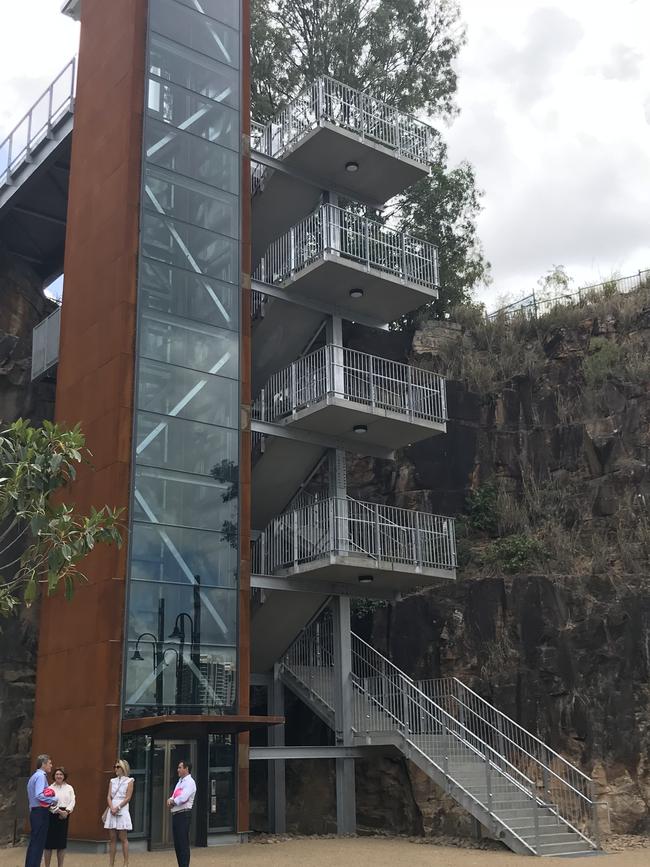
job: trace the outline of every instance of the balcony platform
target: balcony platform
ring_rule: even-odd
[[[274,576],[288,578],[308,577],[317,585],[318,581],[340,583],[358,587],[360,596],[363,595],[364,584],[359,582],[359,576],[372,576],[372,580],[367,586],[377,589],[396,591],[402,593],[425,587],[437,585],[441,579],[455,580],[457,570],[448,568],[420,567],[396,562],[379,564],[374,558],[348,554],[343,555],[332,555],[284,569],[274,570]]]
[[[375,316],[386,322],[390,322],[438,297],[438,290],[411,282],[389,272],[351,260],[336,252],[324,251],[318,259],[304,268],[289,275],[280,285],[287,291],[294,292],[314,301],[325,301],[348,310],[350,319],[355,321],[355,312],[367,316]],[[363,290],[363,297],[353,300],[349,293],[358,289]]]

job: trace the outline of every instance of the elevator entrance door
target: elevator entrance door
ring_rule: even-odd
[[[192,740],[162,740],[156,739],[153,744],[152,756],[151,815],[151,826],[150,849],[170,848],[173,844],[170,812],[166,802],[172,792],[178,779],[177,767],[180,761],[191,763],[194,776],[197,763],[197,743]],[[196,810],[193,810],[190,836],[191,844],[195,846],[196,836]]]

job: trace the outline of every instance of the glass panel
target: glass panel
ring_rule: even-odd
[[[206,712],[221,713],[232,707],[236,699],[236,648],[202,646],[193,652],[187,643],[181,647],[179,642],[156,648],[152,640],[146,648],[144,638],[136,650],[136,641],[128,641],[127,646],[125,716],[164,713],[166,709],[182,706],[184,711],[201,713]]]
[[[133,583],[130,590],[128,638],[145,644],[145,648],[137,650],[142,655],[158,652],[165,646],[175,647],[182,655],[186,644],[190,653],[194,654],[203,642],[212,645],[235,645],[237,635],[237,591],[233,589],[219,589],[203,587],[199,582],[201,576],[196,576],[192,583],[176,584],[139,581]]]
[[[230,489],[229,485],[202,476],[192,476],[146,467],[135,467],[135,491],[134,520],[152,523],[161,523],[192,528],[220,530],[233,545],[237,545],[237,499],[223,500],[224,493]]]
[[[140,319],[140,355],[176,365],[225,377],[236,378],[238,374],[238,348],[237,335],[233,332],[167,315],[144,310]],[[195,377],[194,384],[197,388],[203,377]]]
[[[151,737],[147,735],[136,735],[131,734],[122,736],[122,745],[120,751],[120,756],[126,759],[130,766],[130,774],[135,780],[133,794],[129,806],[133,827],[133,836],[146,836],[148,829],[148,815],[147,806],[149,802],[149,793],[151,742]]]
[[[232,239],[198,228],[145,212],[142,217],[141,248],[144,255],[174,265],[205,274],[227,282],[236,283],[238,279],[238,243]]]
[[[228,486],[222,496],[227,499],[237,496],[238,431],[197,422],[140,412],[137,417],[136,444],[136,460],[139,465],[148,465],[200,475],[208,475]]]
[[[148,110],[155,117],[171,125],[213,142],[221,144],[234,150],[238,148],[239,128],[239,115],[235,110],[224,105],[196,95],[157,78],[149,78]]]
[[[239,232],[239,200],[233,195],[160,168],[146,169],[144,206],[149,210],[153,210],[215,232],[237,239]]]
[[[201,14],[182,7],[174,0],[150,0],[150,28],[161,34],[167,36],[184,45],[236,68],[239,64],[239,34],[234,30]]]
[[[203,373],[198,379],[195,371],[147,360],[142,358],[139,363],[137,408],[234,428],[238,426],[239,400],[239,386],[237,381]]]
[[[161,312],[173,314],[186,318],[231,329],[238,331],[238,288],[232,284],[224,283],[163,263],[143,258],[141,262],[140,283],[140,296],[143,306]]]
[[[164,37],[153,33],[150,42],[150,72],[186,89],[239,109],[239,72],[232,68],[204,55],[198,54]]]
[[[201,12],[213,18],[226,23],[234,27],[238,27],[239,23],[239,2],[232,0],[176,0],[181,4]]]
[[[145,142],[147,163],[158,165],[187,176],[192,177],[235,194],[239,193],[239,158],[238,153],[166,124],[148,117],[145,123]]]
[[[131,535],[131,579],[164,582],[191,582],[198,574],[202,586],[236,587],[238,570],[237,551],[222,533],[184,529],[160,525],[151,525],[135,523]]]
[[[229,735],[209,735],[209,754],[208,827],[210,832],[225,832],[234,830],[235,788],[234,784],[235,748],[233,737]]]

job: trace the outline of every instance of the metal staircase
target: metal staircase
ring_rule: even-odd
[[[480,822],[490,835],[502,840],[514,853],[544,856],[572,856],[598,852],[597,811],[590,778],[456,679],[415,682],[353,632],[351,683],[353,744],[395,746]],[[301,633],[281,662],[282,681],[334,730],[337,689],[331,618],[322,616]]]

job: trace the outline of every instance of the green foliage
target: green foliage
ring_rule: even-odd
[[[471,492],[467,500],[468,523],[471,528],[493,535],[497,532],[497,513],[496,509],[498,493],[496,485],[492,482],[488,482],[477,489]]]
[[[624,354],[622,348],[615,342],[604,337],[595,337],[590,339],[589,348],[589,355],[585,356],[582,367],[587,385],[593,388],[603,383],[610,377],[620,372],[622,359]]]
[[[545,557],[546,553],[541,543],[535,538],[522,534],[515,534],[493,541],[484,552],[483,559],[485,563],[502,569],[506,572],[512,574],[519,572],[538,564]]]
[[[320,75],[329,75],[353,87],[368,91],[403,111],[432,116],[451,116],[455,111],[454,100],[457,84],[454,63],[465,40],[458,0],[319,0],[253,0],[251,45],[253,117],[260,122],[267,119]],[[405,230],[439,245],[441,287],[439,300],[397,325],[408,328],[424,316],[443,316],[451,305],[467,300],[471,288],[487,277],[489,269],[477,237],[475,221],[480,209],[480,197],[473,169],[467,162],[450,169],[444,144],[438,139],[431,175],[399,198],[392,217]]]
[[[351,609],[353,616],[360,620],[371,617],[376,610],[387,607],[389,603],[385,600],[378,599],[358,598],[352,599]]]
[[[53,502],[53,495],[65,489],[76,477],[76,465],[88,461],[90,453],[85,447],[85,439],[78,426],[68,431],[46,420],[41,428],[31,427],[28,421],[18,420],[0,435],[0,615],[8,615],[18,606],[20,593],[28,606],[36,599],[39,585],[45,585],[50,596],[62,585],[67,599],[72,597],[75,585],[86,578],[77,566],[99,542],[121,545],[119,519],[122,511],[108,508],[92,509],[89,515],[79,515],[59,497]]]

